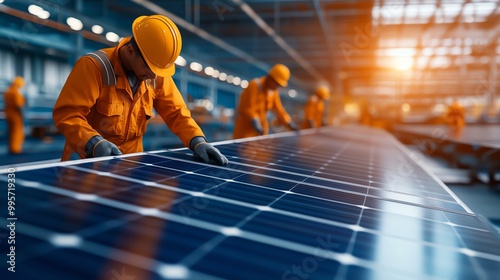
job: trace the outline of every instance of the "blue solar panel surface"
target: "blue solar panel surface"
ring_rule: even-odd
[[[276,135],[248,140],[225,142],[217,146],[231,161],[226,167],[204,164],[193,160],[189,150],[159,151],[113,158],[30,166],[13,170],[3,170],[0,179],[3,185],[1,217],[5,224],[14,223],[15,229],[2,227],[2,243],[2,279],[284,279],[497,279],[500,274],[500,238],[493,228],[483,219],[473,213],[448,190],[446,186],[419,164],[419,159],[385,132],[367,128],[343,127]],[[9,174],[15,175],[15,215],[9,215],[7,193]],[[8,271],[11,249],[7,242],[14,231],[15,272]]]

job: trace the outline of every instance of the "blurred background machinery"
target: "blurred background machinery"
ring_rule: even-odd
[[[16,74],[25,77],[27,83],[25,91],[28,98],[27,120],[29,125],[50,127],[50,109],[75,60],[84,53],[100,48],[115,45],[123,36],[130,36],[130,24],[137,15],[160,13],[169,16],[179,27],[185,42],[174,78],[186,99],[193,101],[207,99],[210,111],[220,108],[234,109],[239,94],[252,78],[264,75],[273,64],[282,63],[289,67],[292,74],[290,86],[283,92],[285,106],[299,118],[303,117],[300,107],[318,83],[327,83],[332,90],[333,96],[329,110],[331,120],[337,117],[339,122],[359,118],[363,109],[368,112],[373,123],[385,127],[395,122],[440,123],[446,107],[455,99],[465,107],[467,122],[495,122],[498,118],[498,63],[500,59],[498,20],[499,16],[498,1],[479,0],[415,1],[275,1],[256,0],[240,1],[225,0],[205,1],[194,0],[176,1],[73,1],[14,1],[4,0],[0,5],[0,62],[0,90],[4,90]],[[217,113],[212,116],[216,122],[221,116]]]
[[[487,129],[495,128],[499,124],[498,69],[500,58],[499,0],[415,0],[407,1],[385,0],[327,0],[300,1],[238,0],[116,1],[50,0],[26,1],[0,0],[0,92],[3,93],[15,76],[21,76],[27,81],[23,90],[27,103],[23,112],[27,138],[23,156],[5,157],[6,163],[58,158],[64,140],[53,125],[51,113],[53,105],[76,59],[89,51],[116,45],[121,38],[129,36],[131,23],[137,16],[157,13],[167,15],[178,25],[183,37],[183,47],[174,79],[193,114],[211,142],[229,139],[232,133],[235,107],[241,92],[251,79],[265,75],[271,66],[278,63],[284,64],[292,71],[289,86],[281,90],[282,100],[287,111],[298,124],[304,118],[303,105],[318,85],[326,85],[332,94],[326,105],[327,123],[333,125],[359,123],[395,132],[395,128],[407,125],[446,125],[446,109],[455,101],[463,106],[465,127],[481,125]],[[145,139],[145,149],[149,150],[181,146],[180,142],[163,124],[159,118],[152,118]],[[0,139],[7,139],[3,110],[0,114]],[[272,133],[286,130],[278,122],[270,120]],[[0,153],[7,153],[6,146],[1,144]],[[405,127],[394,134],[401,138]],[[411,145],[413,139],[402,139]]]

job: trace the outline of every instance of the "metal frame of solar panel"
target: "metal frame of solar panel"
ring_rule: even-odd
[[[0,177],[3,187],[1,217],[5,224],[14,223],[16,228],[2,227],[2,271],[15,279],[278,279],[490,279],[500,276],[500,238],[491,225],[469,209],[440,181],[420,164],[419,159],[385,131],[367,128],[346,126],[337,128],[325,128],[217,143],[218,149],[230,158],[231,163],[224,167],[196,162],[187,149],[157,151],[109,158],[26,166],[15,169],[2,170]],[[8,215],[7,187],[9,179],[15,178],[15,204],[11,203],[13,215]],[[11,235],[15,241],[14,248],[6,245]],[[16,272],[7,271],[13,258]]]

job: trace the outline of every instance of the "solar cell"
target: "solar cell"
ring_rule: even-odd
[[[7,223],[15,223],[15,230],[8,229],[3,238],[15,234],[15,273],[7,270],[11,265],[5,261],[1,273],[13,279],[284,279],[495,279],[500,273],[500,239],[497,232],[481,217],[477,216],[395,139],[383,131],[357,127],[340,127],[281,134],[242,140],[222,142],[216,146],[232,161],[227,167],[209,165],[193,160],[190,152],[184,149],[160,151],[109,158],[28,166],[1,171],[0,181],[6,188],[0,197],[3,207],[0,216]],[[7,191],[10,174],[15,175],[15,208],[9,216]]]

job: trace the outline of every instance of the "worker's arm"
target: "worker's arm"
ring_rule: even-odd
[[[258,109],[258,104],[260,104],[258,99],[259,91],[259,87],[256,79],[250,81],[248,87],[244,90],[240,96],[240,100],[238,108],[238,113],[244,116],[249,119],[259,118]]]
[[[212,159],[218,164],[223,165],[228,163],[227,158],[223,155],[217,149],[207,142],[204,133],[192,117],[190,111],[187,107],[183,99],[172,78],[157,78],[157,89],[154,97],[153,106],[173,133],[177,135],[184,145],[194,151],[195,155],[207,163]]]
[[[53,118],[56,126],[65,137],[69,145],[73,147],[82,157],[86,157],[85,147],[88,141],[93,137],[100,134],[96,130],[91,127],[87,121],[86,116],[89,114],[90,110],[95,104],[100,92],[100,84],[102,80],[99,66],[90,57],[82,57],[76,63],[60,93],[53,110]]]
[[[272,97],[273,103],[273,107],[272,107],[275,114],[282,123],[290,129],[293,130],[298,130],[298,126],[294,123],[289,115],[285,110],[281,102],[281,100],[278,91],[273,92],[273,99]]]
[[[205,136],[201,129],[191,116],[191,112],[187,107],[180,92],[177,88],[172,78],[168,77],[169,78],[157,78],[157,89],[155,91],[153,105],[155,109],[162,118],[171,131],[176,134],[186,147],[189,147],[190,141],[197,136],[205,137]]]
[[[253,79],[249,84],[247,88],[243,91],[241,95],[237,114],[247,120],[250,120],[250,124],[261,136],[264,132],[258,110],[260,102],[259,101],[259,90],[258,79]]]
[[[22,109],[25,104],[25,99],[22,94],[18,91],[16,93],[15,103],[16,109],[17,107],[20,111]]]
[[[304,112],[305,116],[304,116],[311,128],[313,128],[315,127],[314,116],[314,104],[315,99],[318,99],[314,96],[311,96],[308,100],[305,106]]]

